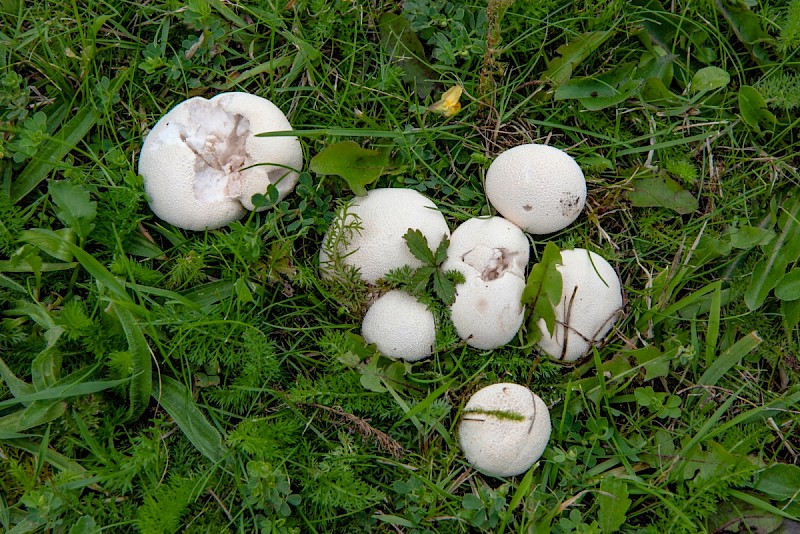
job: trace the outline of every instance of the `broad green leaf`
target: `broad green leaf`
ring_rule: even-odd
[[[409,229],[403,237],[406,242],[410,252],[426,266],[434,267],[437,265],[434,254],[430,249],[426,238],[419,229]]]
[[[28,164],[12,183],[10,193],[12,201],[16,203],[38,186],[64,157],[73,149],[97,122],[99,115],[92,103],[91,103],[78,110],[75,114],[46,144]]]
[[[765,257],[756,263],[753,269],[750,282],[745,292],[744,298],[746,304],[751,311],[761,307],[769,294],[780,282],[784,277],[787,266],[795,262],[800,256],[800,193],[796,195],[783,203],[781,216],[779,218],[780,233],[770,242],[765,251]]]
[[[727,20],[739,40],[743,43],[757,63],[764,65],[770,64],[774,62],[770,55],[767,45],[774,45],[774,39],[761,27],[761,17],[750,9],[747,2],[735,0],[714,0],[715,7]]]
[[[49,402],[42,401],[30,403],[31,405],[12,415],[20,414],[17,420],[17,425],[13,430],[17,432],[21,432],[50,422],[60,418],[66,411],[67,403],[63,401]]]
[[[383,383],[381,379],[382,373],[378,366],[379,356],[375,355],[365,366],[360,369],[360,383],[366,390],[378,393],[384,393],[388,391],[387,387]]]
[[[411,293],[419,294],[424,293],[430,281],[431,277],[435,275],[437,271],[436,267],[424,266],[414,270],[411,279],[411,284],[410,288]]]
[[[680,184],[663,173],[657,176],[648,177],[632,180],[633,189],[626,194],[634,207],[663,207],[674,211],[682,215],[692,213],[698,209],[698,200],[690,193],[682,188]]]
[[[733,247],[742,250],[747,250],[756,246],[766,246],[775,237],[775,233],[772,229],[756,227],[746,225],[729,229],[730,242]]]
[[[575,68],[579,65],[601,46],[601,45],[613,35],[613,31],[596,31],[583,34],[576,39],[568,43],[561,46],[556,50],[559,56],[551,60],[546,71],[539,77],[543,80],[547,80],[558,86],[566,82],[571,78]]]
[[[115,314],[121,325],[125,334],[128,345],[128,350],[131,355],[132,367],[130,381],[128,386],[129,404],[127,420],[134,421],[139,418],[149,404],[152,384],[152,368],[150,348],[140,326],[135,320],[130,311],[123,305],[117,302],[112,302],[111,312]]]
[[[651,346],[631,351],[627,353],[634,357],[636,364],[643,367],[645,371],[644,381],[649,381],[659,377],[664,377],[669,374],[670,362],[674,352],[664,353],[656,347]]]
[[[28,240],[29,234],[24,230],[20,235],[20,240],[28,242],[35,247],[56,259],[66,262],[72,262],[73,258],[73,254],[66,244],[67,243],[75,244],[77,237],[75,231],[71,228],[63,228],[52,231],[63,239],[61,241],[36,239]],[[39,263],[39,269],[43,270],[43,264]]]
[[[167,376],[162,376],[152,384],[152,396],[173,419],[192,445],[204,456],[217,465],[225,460],[228,452],[223,443],[221,435],[208,421],[192,398],[190,393],[184,385],[174,379]]]
[[[557,88],[554,95],[554,100],[577,99],[585,107],[591,111],[595,111],[616,105],[628,98],[641,85],[642,80],[633,76],[635,63],[627,63],[608,72],[594,76],[572,79]]]
[[[35,390],[43,390],[56,384],[60,377],[62,362],[61,352],[53,347],[49,347],[38,354],[31,364],[32,379]]]
[[[623,4],[626,10],[637,17],[636,24],[642,28],[647,35],[648,40],[656,44],[666,51],[674,50],[677,36],[682,33],[685,23],[681,17],[666,10],[658,0],[631,0]]]
[[[777,463],[769,466],[758,474],[754,485],[754,489],[761,492],[773,500],[780,501],[786,501],[790,499],[800,501],[800,466],[794,465]]]
[[[91,200],[89,192],[83,186],[62,180],[49,182],[49,193],[58,209],[55,214],[65,225],[75,231],[82,243],[94,228],[94,223],[97,213],[97,203]]]
[[[799,300],[789,301],[781,301],[781,315],[783,319],[784,327],[787,331],[793,331],[800,323],[800,298]]]
[[[779,300],[788,301],[792,301],[800,299],[800,268],[794,268],[784,276],[775,288],[775,295]]]
[[[16,377],[4,361],[0,357],[0,376],[8,389],[15,398],[33,394],[35,390],[32,385]]]
[[[336,175],[342,177],[347,183],[349,187],[356,195],[363,196],[367,193],[365,186],[373,182],[382,175],[390,171],[394,164],[389,155],[389,150],[385,148],[378,150],[364,148],[354,141],[342,141],[328,146],[312,158],[309,167],[312,171],[320,175]]]
[[[632,502],[628,497],[628,490],[627,483],[622,479],[614,477],[605,477],[600,484],[600,492],[597,497],[598,507],[598,521],[601,531],[605,534],[610,534],[618,531],[621,526],[625,523],[627,512]]]
[[[556,319],[554,309],[561,299],[562,285],[562,277],[556,266],[562,263],[560,251],[554,243],[548,241],[543,252],[541,261],[534,265],[529,275],[521,297],[521,303],[529,308],[526,313],[528,317],[527,324],[527,338],[529,343],[537,342],[541,334],[538,324],[539,319],[544,319],[548,332],[552,335],[554,331]]]
[[[69,534],[101,534],[102,530],[99,525],[98,526],[93,516],[84,515],[79,518],[72,526],[69,531]]]
[[[423,45],[416,34],[411,28],[411,22],[401,15],[390,13],[385,13],[379,17],[378,26],[382,48],[403,71],[403,81],[414,89],[422,101],[429,96],[433,90],[435,75],[426,64],[427,61]]]
[[[693,77],[691,83],[691,90],[693,94],[700,94],[715,90],[727,86],[730,82],[730,76],[728,72],[718,67],[712,66],[707,66],[697,71]]]
[[[776,125],[777,119],[773,113],[769,110],[763,97],[756,89],[750,86],[744,85],[739,88],[738,97],[739,110],[744,121],[751,127],[758,132],[762,132],[762,127],[769,129]]]

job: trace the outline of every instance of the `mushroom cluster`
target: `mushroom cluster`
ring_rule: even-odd
[[[190,230],[199,230],[219,228],[242,217],[247,210],[254,210],[252,196],[266,193],[270,183],[276,188],[281,199],[295,187],[303,160],[302,149],[297,138],[289,136],[268,138],[256,137],[257,133],[292,130],[291,125],[281,110],[268,100],[248,93],[233,92],[219,94],[210,99],[195,97],[182,102],[163,116],[146,136],[139,159],[138,169],[143,178],[145,190],[150,207],[159,218],[177,227]]]

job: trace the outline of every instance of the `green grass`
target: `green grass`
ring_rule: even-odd
[[[340,0],[85,2],[0,0],[0,532],[617,532],[772,532],[796,530],[800,514],[800,302],[797,286],[800,252],[800,122],[800,6],[797,0],[767,2],[705,1],[499,2],[464,1],[353,2]],[[487,354],[460,342],[441,302],[432,305],[440,320],[435,356],[412,366],[379,356],[358,336],[368,290],[350,278],[322,279],[316,260],[323,236],[350,192],[345,180],[304,170],[298,188],[275,207],[213,232],[189,232],[164,224],[149,211],[136,164],[144,135],[166,111],[189,96],[210,96],[225,91],[248,91],[273,100],[300,133],[306,160],[342,140],[390,153],[393,169],[368,187],[411,187],[434,199],[452,228],[470,217],[492,214],[481,180],[497,153],[525,142],[545,142],[566,150],[583,166],[590,191],[586,210],[572,226],[545,239],[561,248],[584,247],[603,255],[619,272],[625,291],[625,312],[604,346],[574,366],[557,365],[519,338]],[[529,385],[550,407],[554,432],[543,458],[525,475],[499,480],[472,470],[458,449],[457,423],[472,392],[499,381]],[[380,26],[385,13],[400,14],[419,39],[423,57],[403,60]],[[461,111],[449,119],[426,109],[456,83],[464,88]],[[532,266],[544,253],[545,240],[531,239]],[[642,200],[641,191],[659,196],[659,202]]]

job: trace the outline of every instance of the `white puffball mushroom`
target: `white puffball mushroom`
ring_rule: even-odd
[[[495,477],[505,477],[519,475],[528,470],[542,455],[550,438],[551,430],[549,410],[543,401],[526,387],[511,383],[498,383],[486,387],[473,394],[464,408],[458,430],[460,446],[467,461],[480,471]]]
[[[281,110],[268,100],[248,93],[232,92],[219,94],[210,99],[195,97],[180,103],[161,118],[146,137],[140,155],[138,169],[144,180],[144,186],[151,209],[161,219],[180,228],[198,230],[219,228],[242,217],[246,211],[255,209],[250,198],[257,193],[266,194],[270,183],[277,187],[280,200],[293,189],[298,179],[298,173],[291,169],[300,169],[303,164],[302,149],[297,138],[288,136],[268,138],[256,137],[256,133],[291,130],[291,125]]]
[[[520,228],[501,217],[470,219],[461,224],[452,234],[446,260],[442,266],[443,271],[456,270],[464,276],[465,283],[457,285],[455,302],[451,306],[451,319],[459,336],[471,346],[483,350],[494,349],[511,341],[523,323],[523,307],[521,303],[521,296],[526,284],[524,271],[529,259],[529,242]]]
[[[589,353],[593,346],[599,345],[611,329],[622,312],[623,301],[620,281],[613,267],[602,256],[584,249],[561,250],[562,264],[555,267],[562,275],[562,295],[559,303],[555,308],[556,324],[552,337],[549,333],[543,319],[538,322],[542,337],[539,342],[539,346],[554,359],[566,362],[576,361]]]
[[[357,268],[363,280],[372,284],[392,270],[404,266],[419,267],[423,265],[410,251],[403,237],[410,228],[420,230],[425,237],[429,247],[435,251],[441,241],[449,237],[450,233],[444,217],[431,200],[415,190],[398,188],[380,188],[369,191],[366,196],[354,198],[348,205],[344,214],[340,213],[323,239],[319,260],[323,276],[330,277],[336,274],[332,272],[336,259],[330,256],[335,255],[345,264]],[[348,230],[355,222],[361,227],[357,230]]]
[[[362,335],[367,343],[374,343],[382,354],[389,357],[414,362],[428,357],[432,354],[436,336],[436,332],[434,316],[428,308],[407,292],[399,290],[392,290],[378,298],[367,311],[362,321]]]
[[[572,157],[558,148],[539,144],[527,144],[514,147],[501,153],[490,165],[485,178],[485,192],[490,203],[504,217],[531,234],[548,234],[565,228],[579,216],[585,205],[587,193],[586,182],[582,170]]]

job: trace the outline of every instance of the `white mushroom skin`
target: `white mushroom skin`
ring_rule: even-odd
[[[529,257],[529,243],[524,233],[515,225],[500,217],[470,219],[461,224],[452,234],[447,259],[442,266],[443,271],[456,270],[464,276],[466,282],[456,286],[456,300],[451,307],[451,318],[459,336],[471,346],[483,350],[493,349],[510,342],[519,330],[524,318],[524,310],[521,304],[521,296],[525,286],[525,270]]]
[[[400,290],[392,290],[378,298],[372,305],[364,316],[362,326],[362,334],[367,343],[374,343],[382,354],[389,357],[414,362],[428,357],[432,354],[436,336],[436,332],[434,316],[427,307],[410,294]]]
[[[366,196],[353,198],[345,213],[349,222],[359,220],[361,228],[348,242],[340,242],[337,253],[344,263],[358,269],[362,279],[372,285],[392,270],[404,266],[419,267],[423,264],[411,253],[403,237],[409,229],[419,229],[426,238],[429,248],[435,250],[441,241],[449,237],[450,233],[444,217],[431,200],[415,190],[398,188],[380,188],[369,191]],[[323,239],[319,261],[323,276],[330,277],[336,275],[332,272],[333,262],[330,253],[336,238],[330,229]]]
[[[580,248],[561,251],[562,264],[555,267],[561,273],[563,282],[561,300],[555,309],[556,325],[552,337],[548,332],[543,319],[538,324],[542,335],[539,346],[554,359],[566,362],[576,361],[589,353],[592,347],[601,343],[621,314],[623,302],[620,281],[613,267],[603,258],[597,254]]]
[[[258,133],[293,129],[285,116],[270,100],[246,93],[220,93],[211,99],[195,97],[178,104],[160,119],[146,137],[140,155],[138,169],[144,180],[144,185],[150,207],[159,218],[180,228],[198,230],[218,228],[238,219],[248,210],[254,209],[251,199],[255,193],[266,194],[269,184],[274,184],[281,199],[293,189],[298,179],[298,173],[290,169],[302,169],[303,161],[302,149],[297,138],[288,136],[269,138],[254,137]]]
[[[526,387],[511,383],[500,383],[488,386],[475,393],[465,405],[459,425],[459,443],[467,461],[483,473],[497,477],[515,476],[525,472],[540,458],[546,447],[551,433],[550,415],[546,404]]]
[[[490,203],[503,216],[529,233],[539,235],[558,231],[568,226],[579,216],[585,205],[587,192],[584,174],[573,158],[561,150],[551,146],[538,144],[526,144],[514,147],[501,153],[490,166],[485,176],[485,192]]]

